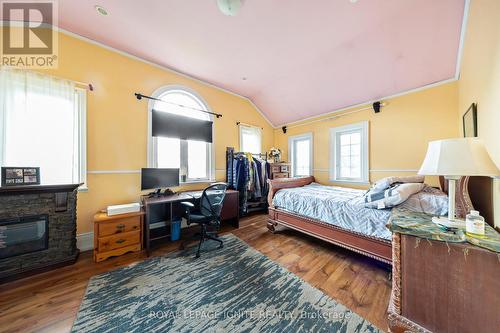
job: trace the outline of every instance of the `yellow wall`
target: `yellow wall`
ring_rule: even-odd
[[[242,98],[172,72],[156,67],[69,35],[59,33],[59,69],[46,71],[53,75],[72,80],[92,83],[96,90],[87,94],[88,111],[87,120],[88,131],[87,146],[88,171],[105,170],[136,170],[147,166],[147,102],[135,100],[134,92],[150,94],[159,87],[167,85],[181,85],[191,88],[203,97],[213,112],[222,113],[223,117],[215,120],[215,139],[216,177],[219,181],[225,179],[225,146],[239,147],[239,132],[235,122],[239,121],[263,127],[263,149],[269,149],[273,142],[273,129],[248,101]],[[78,196],[78,233],[91,232],[93,214],[109,205],[138,201],[140,193],[140,174],[88,174],[88,192],[81,192]],[[190,188],[203,188],[207,184],[198,184]]]
[[[465,41],[461,72],[461,77],[459,81],[459,119],[461,127],[463,114],[474,101],[478,104],[478,136],[484,140],[489,152],[496,164],[500,166],[500,136],[499,132],[500,122],[500,0],[473,0],[471,4]]]
[[[388,104],[377,115],[371,110],[363,111],[331,120],[318,122],[297,127],[290,128],[285,135],[280,129],[275,129],[274,144],[284,152],[283,159],[287,161],[288,137],[299,134],[313,132],[313,160],[314,176],[318,182],[329,184],[329,158],[330,154],[329,143],[329,128],[355,123],[365,120],[369,120],[369,161],[371,182],[387,176],[400,175],[413,175],[415,171],[398,172],[394,171],[383,172],[379,170],[418,170],[424,158],[428,141],[446,138],[458,137],[457,107],[458,95],[457,82],[446,84],[387,100]],[[436,184],[436,179],[431,178],[426,181],[432,184]]]
[[[488,150],[497,166],[500,166],[500,43],[500,0],[475,0],[470,2],[469,21],[467,28],[461,71],[461,77],[459,81],[459,121],[461,127],[462,121],[462,116],[471,103],[477,103],[478,111],[478,136],[483,139]],[[496,180],[493,191],[495,208],[494,209],[496,225],[500,226],[500,180]]]

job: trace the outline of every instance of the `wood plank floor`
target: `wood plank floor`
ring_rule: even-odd
[[[285,230],[273,235],[266,228],[266,215],[256,215],[241,219],[239,230],[228,226],[223,228],[223,233],[231,232],[265,255],[299,276],[310,284],[319,289],[365,318],[380,328],[387,330],[386,313],[390,292],[389,269],[373,260],[291,230]],[[98,274],[145,259],[145,253],[131,253],[96,264],[92,260],[92,252],[86,252],[81,254],[77,262],[73,265],[5,284],[0,285],[0,332],[69,332],[77,312],[89,278]],[[177,250],[180,243],[170,243],[159,247],[152,253],[156,256]]]

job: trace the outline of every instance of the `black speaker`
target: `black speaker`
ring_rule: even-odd
[[[284,126],[282,128],[283,133],[285,134],[287,132],[287,128],[288,127]]]
[[[375,113],[379,113],[380,111],[381,106],[381,102],[379,101],[375,102],[374,102],[372,106],[373,106],[373,109]]]

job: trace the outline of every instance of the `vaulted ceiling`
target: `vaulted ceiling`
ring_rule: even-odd
[[[275,126],[280,125],[369,101],[375,100],[455,77],[458,58],[465,0],[313,0],[247,0],[236,17],[225,16],[219,11],[215,0],[60,0],[59,5],[59,27],[158,64],[163,65],[250,98]],[[94,8],[97,3],[109,12],[108,16],[98,15]]]

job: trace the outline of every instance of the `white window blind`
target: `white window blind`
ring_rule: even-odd
[[[289,137],[289,155],[290,161],[292,168],[292,174],[294,177],[303,176],[307,176],[312,175],[312,160],[313,156],[312,145],[312,133],[295,136]]]
[[[1,68],[0,76],[0,165],[5,166],[23,167],[27,166],[40,167],[41,184],[57,184],[86,183],[86,90],[75,88],[73,82],[52,77],[37,73],[9,68]]]
[[[164,137],[152,137],[150,132],[149,135],[150,166],[161,168],[180,168],[181,183],[213,180],[214,174],[212,156],[212,144],[205,142]],[[197,109],[208,110],[206,104],[198,97],[193,93],[181,88],[170,88],[166,87],[154,96],[160,99],[172,103],[155,102],[152,108],[159,111],[162,111],[202,120],[211,120],[210,115],[199,111],[178,106],[181,105]]]
[[[262,152],[262,132],[261,128],[257,127],[244,125],[240,124],[239,126],[240,140],[240,152],[247,152],[251,153],[258,154]]]
[[[331,129],[330,136],[331,159],[330,166],[330,180],[335,181],[362,182],[369,182],[368,169],[368,121]]]

